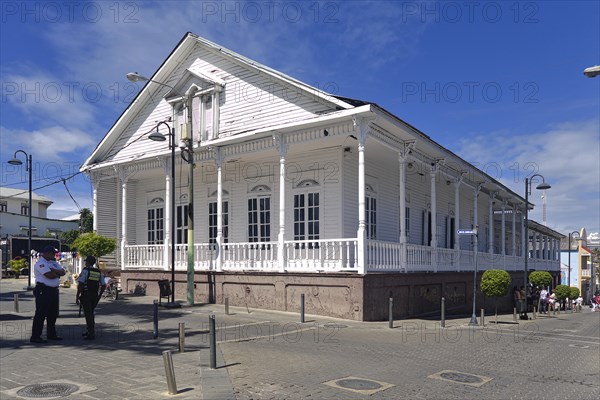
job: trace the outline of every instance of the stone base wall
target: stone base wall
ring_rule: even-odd
[[[227,296],[230,306],[286,311],[299,313],[301,294],[305,294],[305,313],[361,321],[380,321],[388,319],[389,297],[393,297],[393,319],[415,317],[437,317],[440,313],[441,297],[445,298],[446,312],[448,316],[457,314],[468,315],[472,314],[473,273],[395,273],[358,275],[341,273],[321,274],[266,273],[222,272],[218,273],[196,272],[194,277],[195,287],[195,303],[214,303],[223,304]],[[121,271],[121,284],[124,292],[130,294],[144,294],[158,299],[159,292],[158,280],[171,280],[171,273],[137,270]],[[485,298],[478,290],[476,309],[478,317],[482,307],[489,313],[494,313],[497,300],[498,311],[511,312],[514,306],[511,289],[506,297],[496,299]],[[185,272],[177,272],[175,276],[175,300],[185,302],[187,298],[187,276]],[[512,286],[522,286],[523,273],[511,273]],[[476,278],[479,283],[481,276],[480,272]]]

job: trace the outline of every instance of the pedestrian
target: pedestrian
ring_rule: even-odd
[[[46,337],[50,340],[62,340],[62,337],[58,336],[56,329],[56,322],[59,312],[59,291],[60,277],[65,275],[65,271],[57,261],[55,255],[56,251],[53,246],[46,246],[41,250],[42,257],[35,263],[34,269],[36,285],[33,291],[36,308],[32,326],[31,343],[44,343],[48,342],[41,337],[45,320],[46,322]]]
[[[547,313],[547,300],[548,292],[544,286],[540,292],[540,313]]]
[[[83,335],[85,340],[91,340],[95,339],[95,327],[94,310],[100,298],[106,287],[104,277],[100,270],[94,267],[96,263],[96,258],[90,255],[85,258],[85,266],[78,278],[78,285],[76,299],[76,303],[81,305],[84,311],[87,330]]]

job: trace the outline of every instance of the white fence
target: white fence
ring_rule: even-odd
[[[499,269],[510,271],[520,271],[524,269],[524,258],[518,256],[494,254],[483,252],[474,253],[470,251],[441,248],[434,249],[428,246],[368,240],[366,250],[367,272],[450,272],[473,271],[476,262],[478,270]],[[358,241],[354,238],[348,239],[329,239],[294,241],[285,241],[283,251],[285,271],[296,272],[338,272],[358,270]],[[223,243],[221,258],[223,270],[280,271],[278,260],[278,242],[241,242],[241,243]],[[170,248],[167,254],[164,245],[127,245],[125,251],[125,268],[146,269],[170,269],[170,265],[166,262],[170,257]],[[218,254],[217,244],[200,243],[194,245],[194,265],[196,270],[216,270]],[[557,260],[529,258],[528,263],[528,270],[545,270],[558,271],[561,263]],[[175,251],[175,270],[186,270],[188,262],[187,245],[177,245]]]

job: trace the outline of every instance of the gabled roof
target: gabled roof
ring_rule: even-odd
[[[158,82],[166,82],[171,74],[178,66],[180,61],[190,54],[196,45],[200,45],[209,50],[215,51],[245,66],[266,74],[271,78],[285,84],[293,86],[318,98],[322,101],[326,102],[339,109],[352,109],[353,105],[296,79],[250,59],[194,34],[188,31],[166,59],[116,121],[81,167],[79,170],[83,171],[93,164],[104,151],[108,151],[118,139],[117,135],[128,125],[149,100],[154,92],[162,87]],[[200,77],[204,79],[211,79],[208,77]]]

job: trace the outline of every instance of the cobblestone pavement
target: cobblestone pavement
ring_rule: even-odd
[[[0,399],[28,398],[17,392],[29,385],[57,383],[76,385],[77,391],[65,397],[71,399],[311,399],[540,399],[553,398],[600,399],[600,313],[584,312],[545,316],[529,321],[512,322],[512,315],[500,316],[498,325],[486,320],[485,327],[468,327],[468,318],[448,320],[444,329],[434,320],[397,320],[391,330],[386,322],[367,323],[310,316],[301,325],[298,314],[232,307],[228,316],[221,305],[202,305],[159,311],[159,338],[153,339],[152,297],[124,296],[115,302],[101,302],[97,310],[98,339],[92,343],[81,339],[85,324],[74,303],[75,288],[61,289],[61,313],[58,323],[64,341],[33,345],[29,343],[33,308],[32,294],[23,290],[25,280],[0,280]],[[208,369],[208,317],[211,313],[217,315],[218,369]],[[163,350],[172,350],[178,394],[168,395],[162,354]],[[185,353],[177,353],[179,323],[185,323]],[[14,293],[20,293],[19,312],[14,311]]]

